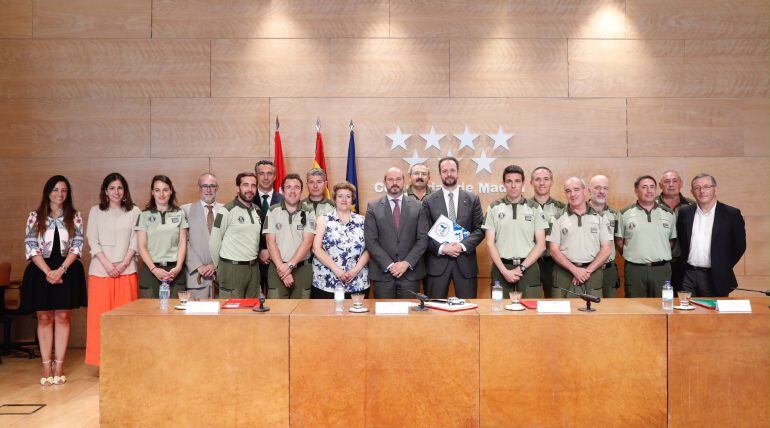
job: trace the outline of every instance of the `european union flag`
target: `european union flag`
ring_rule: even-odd
[[[346,181],[347,181],[355,186],[356,190],[353,196],[353,211],[358,213],[358,188],[356,164],[355,145],[353,126],[352,120],[350,126],[350,135],[347,158]]]

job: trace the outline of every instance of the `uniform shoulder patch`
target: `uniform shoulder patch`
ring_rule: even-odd
[[[503,203],[504,203],[505,198],[501,198],[492,202],[489,207],[488,211],[490,211],[497,206]]]
[[[525,199],[525,204],[529,207],[533,209],[538,208],[540,207],[538,203],[535,201],[531,199]]]
[[[560,201],[553,199],[552,199],[554,206],[555,206],[560,209],[564,209],[566,208],[566,204]]]
[[[231,211],[236,206],[235,201],[230,201],[230,202],[224,205],[223,208],[227,210],[227,211]]]
[[[631,204],[627,206],[620,210],[620,213],[621,215],[624,214],[631,209],[634,208],[635,204]]]
[[[220,228],[222,223],[223,215],[222,213],[218,213],[215,218],[215,220],[213,226],[213,227]]]
[[[268,211],[272,211],[276,209],[280,209],[281,208],[281,204],[279,203],[271,206],[270,207]]]
[[[659,204],[658,207],[664,211],[665,211],[673,215],[674,213],[674,211],[668,206],[664,204]]]

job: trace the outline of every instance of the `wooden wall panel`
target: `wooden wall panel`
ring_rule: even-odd
[[[390,8],[390,33],[392,37],[510,38],[564,38],[568,37],[609,38],[623,37],[625,33],[624,2],[620,0],[591,0],[566,2],[561,0],[496,0],[471,2],[463,1],[426,1],[392,0]]]
[[[747,251],[744,257],[745,263],[745,275],[770,275],[770,242],[767,237],[770,236],[770,222],[765,213],[761,216],[749,216],[748,218],[744,212],[744,217],[746,222],[747,236]],[[770,289],[766,283],[765,289]]]
[[[770,158],[765,157],[759,158],[730,158],[704,157],[702,158],[686,158],[687,183],[692,176],[702,172],[710,173],[715,176],[718,182],[718,199],[727,204],[740,208],[744,216],[766,216],[770,201],[770,194],[763,190],[770,184]]]
[[[212,47],[212,95],[216,97],[243,96],[261,97],[324,96],[388,97],[437,96],[447,96],[449,92],[449,42],[444,40],[333,39],[272,40],[214,40]]]
[[[569,90],[570,96],[580,97],[584,96],[595,97],[657,97],[676,96],[684,92],[683,80],[684,66],[684,41],[680,40],[569,40]]]
[[[388,37],[388,2],[384,0],[337,0],[332,2],[307,0],[277,2],[265,0],[256,1],[248,0],[192,1],[154,0],[153,5],[153,37],[254,38]]]
[[[209,81],[210,75],[210,46],[207,40],[168,40],[164,41],[138,40],[45,40],[25,41],[15,40],[0,43],[0,56],[7,59],[0,64],[0,97],[21,98],[74,98],[176,96],[193,97],[210,95]]]
[[[770,99],[666,99],[628,99],[628,156],[770,156]]]
[[[61,157],[125,157],[149,155],[150,141],[150,101],[145,99],[105,100],[71,100],[37,99],[35,100],[6,100],[0,101],[0,153],[4,157],[36,157],[40,158]]]
[[[231,99],[213,98],[165,98],[152,100],[152,156],[182,157],[217,156],[268,156],[269,127],[268,122],[269,105],[267,99],[235,98]]]
[[[480,134],[475,143],[477,157],[484,148],[489,156],[506,156],[529,157],[560,156],[567,152],[575,156],[626,156],[625,101],[609,99],[578,100],[574,99],[477,99],[465,98],[437,99],[353,99],[347,98],[291,99],[271,99],[270,119],[278,115],[281,120],[285,156],[313,156],[315,148],[315,120],[320,114],[327,156],[346,156],[349,131],[347,125],[352,118],[356,126],[357,156],[362,157],[410,157],[416,148],[419,156],[439,158],[448,151],[462,157],[472,156],[472,150],[465,148],[458,152],[459,140],[453,135],[463,133],[465,124],[469,126],[471,132]],[[499,146],[493,151],[494,141],[486,134],[496,134],[499,126],[503,126],[505,132],[515,134],[508,142],[510,152]],[[413,134],[407,141],[406,150],[397,146],[391,151],[392,143],[385,135],[395,133],[397,124],[404,133]],[[431,147],[426,149],[426,141],[419,135],[429,133],[432,124],[438,133],[447,135],[440,141],[441,150]]]
[[[27,38],[32,37],[32,0],[0,0],[0,38]]]
[[[687,96],[718,97],[763,97],[767,98],[770,93],[770,40],[764,39],[709,40],[685,40],[686,74]]]
[[[719,0],[626,0],[626,33],[628,38],[677,38],[684,39],[707,38],[767,38],[770,20],[770,4],[765,0],[745,0],[741,1]]]
[[[151,6],[152,0],[35,0],[34,7],[34,34],[36,38],[150,38]]]
[[[563,39],[550,40],[546,39],[465,39],[451,41],[451,95],[455,97],[561,97],[568,96],[567,77],[567,41]]]

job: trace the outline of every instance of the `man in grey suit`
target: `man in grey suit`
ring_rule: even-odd
[[[200,200],[193,203],[186,204],[181,207],[187,218],[189,226],[187,252],[185,262],[187,273],[187,288],[190,292],[190,298],[196,298],[203,299],[216,297],[212,285],[216,272],[216,268],[213,263],[209,248],[209,241],[211,228],[216,217],[223,204],[216,202],[216,197],[218,189],[218,182],[216,176],[206,172],[198,178],[198,186]]]
[[[423,255],[427,247],[427,221],[420,222],[421,203],[415,199],[404,194],[404,172],[398,168],[391,167],[384,176],[384,183],[387,190],[387,195],[368,204],[365,220],[365,246],[370,255],[369,268],[369,276],[374,282],[374,298],[414,298],[413,292],[419,292],[419,284],[425,273]]]
[[[483,222],[483,215],[479,197],[474,194],[458,188],[457,183],[459,164],[454,157],[446,157],[439,160],[439,171],[442,182],[442,189],[431,194],[423,200],[421,214],[429,229],[442,214],[468,231],[469,235],[459,243],[446,243],[439,245],[434,239],[428,238],[428,250],[426,254],[426,293],[432,298],[447,298],[450,280],[454,282],[457,298],[477,298],[477,286],[478,266],[476,256],[476,248],[484,238],[485,233],[481,227]]]

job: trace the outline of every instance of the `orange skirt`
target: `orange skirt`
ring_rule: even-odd
[[[117,278],[90,276],[88,278],[87,336],[85,362],[91,365],[99,366],[100,362],[100,316],[104,313],[130,302],[138,299],[138,284],[137,273],[126,275],[122,275]]]

